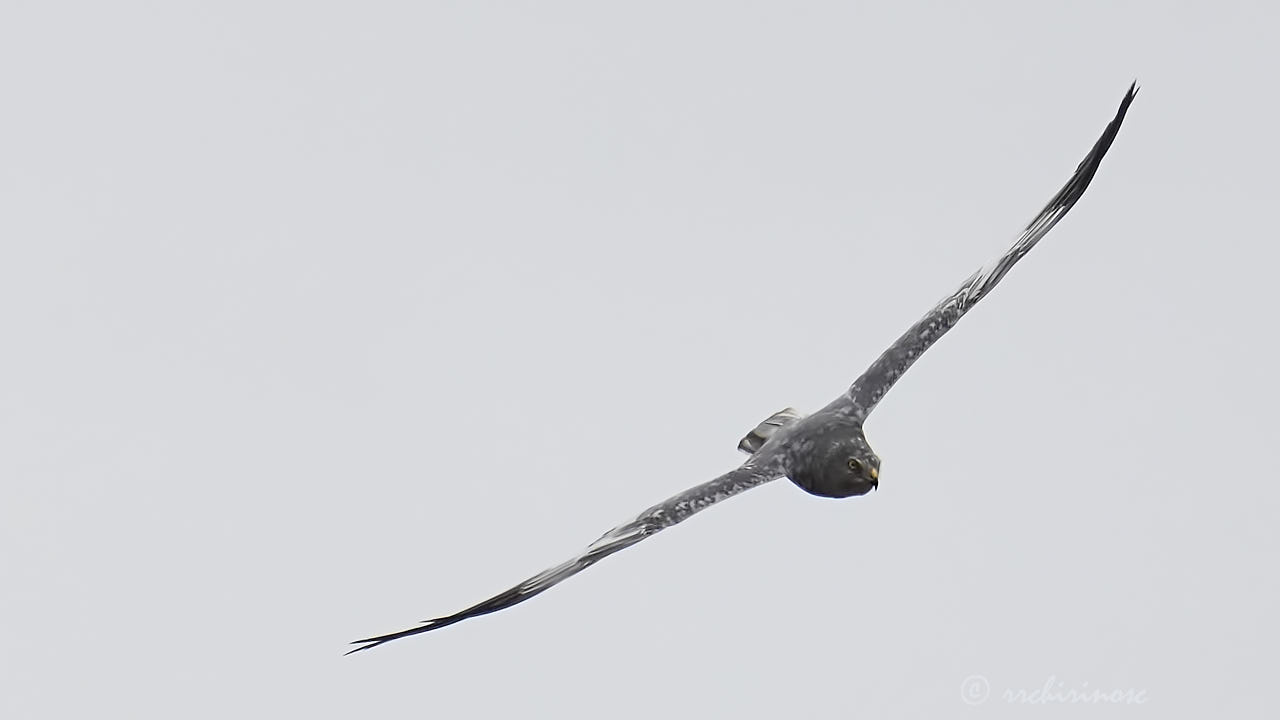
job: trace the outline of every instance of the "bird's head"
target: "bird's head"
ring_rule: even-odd
[[[841,498],[864,495],[878,487],[880,459],[871,449],[860,428],[832,428],[815,437],[793,462],[788,475],[793,482],[807,492],[824,497]]]

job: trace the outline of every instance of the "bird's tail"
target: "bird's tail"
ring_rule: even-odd
[[[789,407],[775,413],[763,421],[744,437],[737,446],[739,450],[749,455],[755,454],[768,440],[774,434],[782,427],[802,419],[803,415],[794,409]]]

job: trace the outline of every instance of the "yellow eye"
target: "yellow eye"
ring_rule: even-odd
[[[852,471],[859,473],[863,472],[862,471],[863,465],[858,459],[854,458],[850,458],[847,463],[848,468]]]

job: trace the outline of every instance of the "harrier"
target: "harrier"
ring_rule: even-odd
[[[956,291],[947,296],[885,351],[845,392],[819,411],[806,416],[788,408],[769,417],[743,438],[738,447],[749,456],[741,466],[654,506],[604,534],[579,555],[530,578],[503,593],[454,614],[429,620],[409,629],[356,641],[354,652],[370,649],[389,641],[434,630],[521,603],[604,559],[692,516],[703,509],[764,483],[786,477],[808,493],[837,499],[863,495],[878,487],[880,460],[868,444],[863,431],[864,421],[889,389],[923,353],[958,322],[962,316],[993,289],[1003,276],[1059,222],[1083,195],[1115,137],[1137,90],[1136,82],[1128,90],[1116,114],[1067,183],[1038,214],[1005,253],[970,276]]]

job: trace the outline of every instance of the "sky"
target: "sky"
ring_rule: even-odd
[[[1279,156],[1274,3],[692,2],[7,3],[0,17],[0,634],[0,715],[6,718],[930,717],[1234,717],[1273,707],[1280,604],[1277,465],[1274,200]],[[840,501],[811,496],[780,480],[716,506],[513,609],[348,657],[346,643],[464,608],[572,555],[620,520],[739,463],[738,438],[783,406],[813,411],[833,399],[900,333],[1010,241],[1076,168],[1135,78],[1142,88],[1092,186],[1067,218],[891,390],[865,426],[883,465],[877,494]]]

